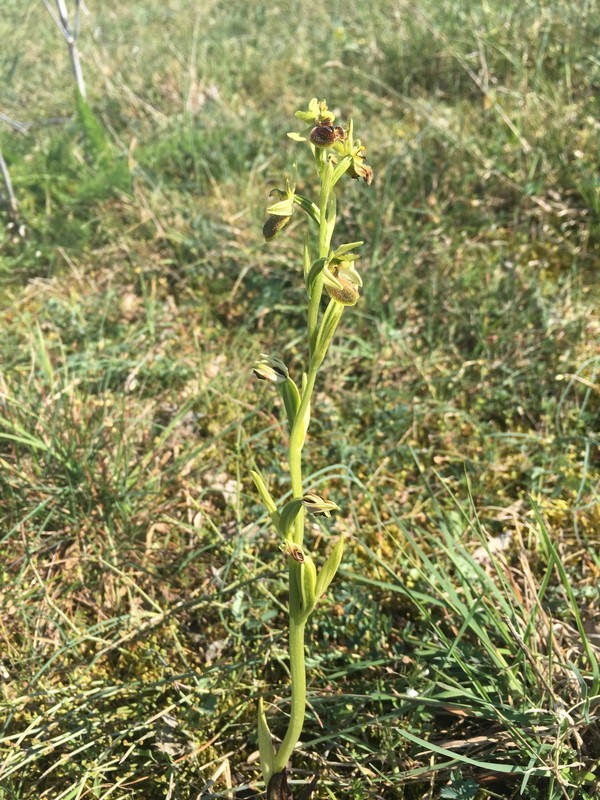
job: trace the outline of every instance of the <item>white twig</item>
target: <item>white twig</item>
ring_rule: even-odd
[[[31,123],[23,123],[12,119],[2,112],[0,112],[0,122],[5,123],[16,130],[20,133],[27,134],[27,130]]]
[[[73,28],[73,35],[76,40],[78,38],[80,21],[80,0],[75,0],[75,18]]]
[[[13,216],[16,215],[17,209],[17,202],[14,193],[7,165],[3,156],[1,149],[0,150],[0,170],[2,173],[8,199],[8,204],[10,211]]]
[[[77,45],[77,40],[79,29],[79,15],[81,0],[75,0],[75,23],[72,29],[69,23],[68,12],[65,0],[55,0],[56,7],[58,14],[56,13],[49,0],[42,0],[47,10],[64,37],[68,47],[70,56],[73,73],[81,96],[85,98],[86,92],[79,52]]]

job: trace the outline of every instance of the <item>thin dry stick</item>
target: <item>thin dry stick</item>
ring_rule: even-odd
[[[28,128],[32,123],[23,123],[12,119],[2,112],[0,112],[0,122],[5,123],[16,130],[21,133],[27,134]]]
[[[17,210],[17,201],[13,189],[8,168],[0,148],[0,168],[3,177],[7,198],[7,202],[11,215],[15,217]]]
[[[49,0],[43,0],[45,6],[54,21],[64,37],[68,47],[73,71],[77,85],[78,90],[82,97],[86,98],[86,91],[77,42],[79,30],[79,25],[81,0],[75,0],[75,19],[73,27],[70,26],[68,12],[65,0],[55,0],[58,15],[54,10]]]

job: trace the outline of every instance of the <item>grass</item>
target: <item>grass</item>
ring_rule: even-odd
[[[598,579],[600,575],[598,285],[599,243],[598,2],[420,3],[331,3],[225,4],[104,4],[85,18],[80,44],[91,106],[112,158],[90,149],[90,122],[77,115],[66,48],[36,4],[8,1],[1,21],[3,114],[26,125],[26,135],[3,123],[0,141],[20,206],[16,220],[3,210],[1,268],[0,472],[1,798],[192,798],[237,797],[258,776],[255,707],[269,682],[285,696],[283,564],[248,477],[249,454],[278,481],[281,417],[270,396],[252,381],[250,368],[257,355],[290,341],[285,358],[293,363],[301,332],[295,267],[299,230],[265,247],[260,235],[267,195],[285,166],[281,146],[295,110],[315,94],[359,121],[376,177],[370,192],[356,195],[340,236],[367,239],[364,299],[338,339],[317,393],[309,459],[335,465],[312,479],[333,485],[343,510],[334,527],[347,533],[350,551],[325,609],[315,617],[308,724],[293,766],[296,780],[320,772],[319,798],[512,798],[593,800],[600,778]]]

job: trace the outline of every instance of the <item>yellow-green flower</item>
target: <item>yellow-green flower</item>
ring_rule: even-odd
[[[326,290],[330,297],[340,304],[347,306],[351,306],[355,305],[359,298],[359,288],[362,287],[362,280],[360,275],[350,261],[343,261],[338,263],[326,265],[323,271],[323,282]]]
[[[316,98],[312,98],[306,111],[296,111],[295,116],[309,126],[300,132],[291,132],[286,135],[293,140],[302,142],[309,138],[313,128],[321,126],[332,127],[333,123],[335,119],[335,115],[327,108],[327,104],[325,100],[320,101]]]
[[[266,208],[269,216],[263,227],[263,236],[267,242],[273,240],[287,224],[290,220],[294,210],[297,172],[296,164],[294,164],[292,170],[292,175],[291,180],[286,175],[285,182],[286,186],[285,190],[277,189],[273,189],[269,195],[276,196],[280,199]]]
[[[329,255],[322,268],[323,282],[326,290],[330,297],[343,305],[350,306],[355,305],[359,298],[359,290],[362,285],[362,278],[352,263],[361,258],[358,254],[352,251],[364,243],[359,241],[341,245]]]
[[[322,515],[330,517],[332,511],[341,509],[333,502],[327,500],[313,492],[307,492],[302,498],[302,506],[315,515]]]
[[[356,179],[362,178],[369,187],[373,179],[373,170],[366,162],[366,157],[364,154],[366,149],[359,139],[354,140],[353,135],[353,126],[352,121],[350,121],[345,139],[338,140],[333,146],[334,151],[342,157],[349,156],[352,158],[352,163],[348,169],[347,173],[351,178]]]
[[[289,372],[284,362],[277,358],[269,356],[265,354],[261,354],[261,358],[255,362],[253,369],[254,374],[257,378],[277,384],[285,383],[289,378]]]

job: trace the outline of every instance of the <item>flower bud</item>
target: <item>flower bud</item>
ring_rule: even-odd
[[[261,380],[266,380],[276,384],[284,383],[289,379],[289,373],[287,367],[280,359],[261,354],[261,358],[255,362],[253,369],[254,375]]]
[[[330,517],[331,511],[340,510],[338,506],[334,502],[326,500],[315,493],[309,492],[304,495],[302,499],[302,505],[309,511],[315,515],[322,515]]]
[[[264,224],[263,229],[263,235],[266,242],[272,241],[288,223],[292,216],[284,216],[272,214],[268,218]]]

